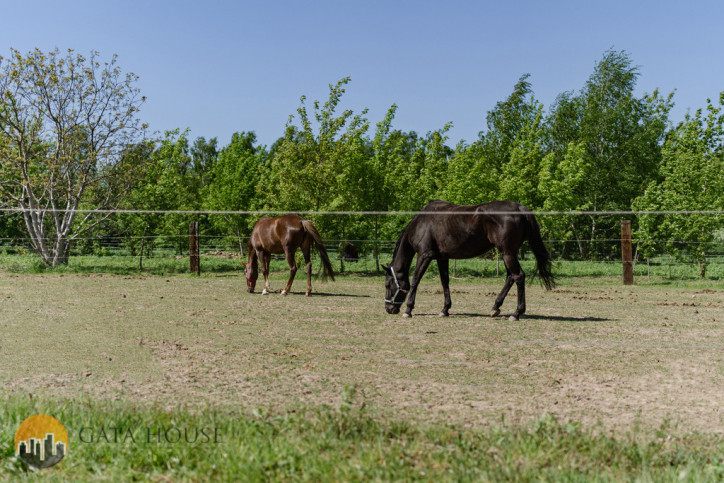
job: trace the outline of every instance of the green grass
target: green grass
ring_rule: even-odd
[[[153,275],[163,275],[189,273],[189,257],[178,257],[171,255],[157,256],[143,259],[143,268],[139,268],[139,258],[128,255],[119,255],[101,256],[91,255],[73,256],[67,265],[63,265],[52,268],[47,266],[35,254],[14,255],[0,254],[0,271],[15,273],[74,273],[78,274],[101,273],[124,275],[143,273]],[[243,268],[238,260],[216,257],[202,256],[202,271],[208,273],[241,272]]]
[[[644,441],[634,431],[622,437],[613,437],[601,431],[545,417],[523,428],[501,424],[485,429],[468,429],[445,425],[418,426],[370,413],[356,396],[354,389],[347,388],[338,408],[301,409],[284,414],[242,413],[220,410],[192,413],[181,408],[170,411],[118,402],[94,402],[86,400],[54,400],[12,396],[3,398],[0,408],[0,479],[24,478],[58,481],[80,480],[243,481],[571,481],[583,480],[700,481],[720,481],[724,476],[724,441],[718,436],[695,434],[673,437],[666,426]],[[35,414],[50,414],[62,421],[70,433],[70,451],[64,460],[54,467],[36,473],[14,456],[14,431],[25,418]],[[171,443],[147,438],[149,427],[152,433],[171,428],[186,429],[189,434],[202,427],[218,439]],[[134,434],[135,443],[128,437],[88,442],[103,429],[109,436],[116,427],[119,434]],[[83,442],[79,441],[80,428],[86,428]]]
[[[189,257],[174,255],[170,252],[158,251],[157,256],[143,259],[143,271],[139,267],[139,258],[122,254],[103,256],[91,255],[73,256],[68,265],[49,268],[34,254],[0,254],[0,271],[16,273],[106,273],[124,275],[143,273],[155,275],[184,274],[189,272]],[[637,282],[648,283],[653,281],[700,280],[698,264],[678,261],[669,257],[660,257],[651,260],[649,264],[642,262],[635,264],[634,277]],[[601,277],[620,276],[623,270],[620,261],[571,261],[558,259],[553,262],[553,272],[558,277]],[[455,264],[454,274],[458,277],[499,277],[506,272],[503,263],[490,258],[476,258],[465,260],[458,260]],[[238,273],[242,271],[240,260],[214,256],[201,255],[202,273]],[[373,275],[378,274],[374,259],[364,258],[357,262],[344,262],[344,274]],[[724,280],[724,258],[710,258],[705,280]],[[274,258],[270,269],[275,272],[288,272],[288,264],[282,259]],[[534,271],[535,261],[530,257],[521,261],[524,271],[529,274]],[[340,261],[332,257],[333,268],[340,273],[341,266]],[[391,256],[384,253],[380,258],[380,264],[389,263]],[[437,275],[437,265],[432,263],[427,273]],[[320,268],[319,260],[315,257],[313,264],[315,272]],[[298,252],[298,264],[303,267],[303,262]],[[451,263],[451,276],[453,273],[453,264]],[[298,273],[298,277],[302,277],[304,273]]]

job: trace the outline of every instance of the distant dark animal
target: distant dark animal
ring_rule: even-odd
[[[329,277],[334,281],[334,273],[328,255],[321,238],[316,228],[311,222],[296,215],[291,214],[274,218],[262,217],[254,226],[248,245],[248,263],[244,263],[248,292],[253,292],[258,276],[258,264],[260,260],[264,279],[264,288],[262,294],[267,294],[269,290],[269,266],[272,254],[284,254],[290,268],[290,274],[286,287],[281,293],[285,296],[290,290],[298,268],[295,259],[296,249],[301,248],[306,265],[307,283],[306,296],[311,295],[311,269],[310,250],[313,243],[316,247],[322,260],[323,268],[323,279]]]
[[[525,311],[525,275],[517,259],[517,253],[526,239],[537,261],[537,271],[545,288],[550,289],[556,285],[551,269],[551,258],[542,241],[538,224],[532,212],[523,205],[508,201],[497,201],[480,205],[460,206],[439,199],[428,203],[403,231],[395,248],[391,265],[383,267],[386,273],[386,291],[385,308],[389,314],[399,313],[401,306],[409,295],[404,316],[410,317],[415,304],[416,292],[420,281],[432,260],[437,260],[444,293],[444,306],[439,316],[447,316],[452,305],[449,288],[449,260],[471,258],[481,255],[496,247],[503,258],[507,272],[505,283],[492,308],[491,316],[496,317],[500,312],[500,307],[514,282],[517,286],[517,307],[509,319],[515,322]],[[409,271],[415,253],[417,260],[412,282],[409,281]]]
[[[344,261],[351,262],[356,262],[360,259],[356,248],[353,242],[346,241],[342,241],[339,245],[339,250],[340,256]]]

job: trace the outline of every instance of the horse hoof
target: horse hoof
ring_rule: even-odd
[[[443,311],[439,313],[439,317],[446,317],[450,315],[446,312]]]
[[[490,315],[491,317],[495,317],[499,315],[500,314],[500,310],[498,309],[493,309]]]
[[[281,293],[281,295],[285,296],[285,294],[286,296],[288,292],[286,290],[282,290]]]
[[[262,294],[263,295],[265,295],[269,293],[270,292],[266,289],[263,289]]]
[[[312,296],[311,295],[311,292],[306,292],[305,296],[306,295],[308,297]]]
[[[409,313],[406,312],[402,314],[403,318],[410,318],[413,316]]]
[[[507,319],[511,322],[516,322],[520,319],[519,318],[513,315],[512,315]]]

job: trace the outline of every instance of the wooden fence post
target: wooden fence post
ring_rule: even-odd
[[[633,271],[632,252],[631,229],[631,220],[623,220],[621,223],[621,244],[622,250],[623,272],[623,285],[629,285],[633,284]]]
[[[199,229],[198,222],[192,221],[189,226],[189,244],[190,266],[191,273],[195,273],[200,276],[200,265],[199,242]]]
[[[344,249],[346,246],[344,236],[344,227],[342,227],[341,232],[341,236],[342,240],[340,242],[338,246],[338,251],[340,262],[340,273],[344,273]]]

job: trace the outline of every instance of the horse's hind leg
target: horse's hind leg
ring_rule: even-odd
[[[285,256],[290,268],[290,273],[289,278],[287,284],[285,288],[280,294],[285,295],[290,291],[298,268],[296,264],[295,256],[295,252],[285,247]]]
[[[307,287],[306,296],[310,296],[312,289],[311,278],[312,270],[310,252],[310,243],[302,244],[302,252],[304,257],[305,263],[305,268],[307,279]]]
[[[445,317],[449,315],[449,310],[452,304],[450,295],[449,284],[449,260],[445,258],[441,258],[437,260],[440,276],[443,289],[445,304],[443,309],[439,315]]]
[[[503,258],[510,277],[516,284],[517,288],[517,306],[516,310],[509,318],[510,321],[517,321],[521,315],[525,313],[526,309],[525,296],[525,274],[522,269],[515,254],[503,254]]]

